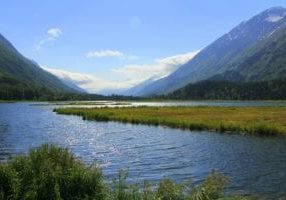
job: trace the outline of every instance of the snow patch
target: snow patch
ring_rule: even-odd
[[[285,12],[281,15],[269,15],[265,20],[269,22],[277,22],[284,18],[286,16],[286,12]]]

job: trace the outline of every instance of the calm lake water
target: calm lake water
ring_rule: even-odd
[[[180,182],[191,179],[196,183],[201,181],[213,170],[217,170],[229,176],[231,183],[228,188],[230,192],[255,194],[264,196],[268,198],[277,199],[277,197],[286,196],[286,137],[260,137],[237,135],[231,135],[207,132],[186,131],[152,126],[124,124],[112,122],[83,121],[80,117],[58,115],[52,112],[54,106],[31,106],[27,103],[0,103],[0,160],[5,161],[14,155],[26,153],[30,148],[37,147],[44,143],[55,143],[68,148],[88,164],[95,162],[101,165],[105,176],[111,179],[117,176],[119,170],[126,169],[129,173],[129,180],[135,182],[144,180],[157,181],[164,177],[168,177]],[[286,106],[285,102],[167,102],[165,103],[142,103],[146,105],[209,105],[232,106],[267,106],[271,105]]]

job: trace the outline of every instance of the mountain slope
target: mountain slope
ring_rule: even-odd
[[[28,59],[23,56],[15,49],[11,43],[0,34],[0,87],[3,88],[4,86],[9,89],[9,86],[13,87],[13,83],[17,82],[20,85],[27,87],[39,88],[43,87],[48,90],[59,92],[76,92],[67,86],[56,77],[48,72],[39,67],[36,63]]]
[[[81,87],[80,88],[80,83],[84,81],[88,81],[88,78],[90,77],[84,76],[82,78],[81,74],[77,73],[68,72],[63,70],[52,69],[46,68],[42,68],[46,71],[52,74],[58,78],[64,83],[71,88],[72,88],[77,91],[85,93],[89,92],[87,91]]]
[[[211,78],[211,79],[216,80],[220,80],[241,81],[245,82],[254,81],[264,81],[282,78],[286,77],[286,23],[282,26],[273,33],[272,32],[271,37],[265,38],[239,56],[232,62],[225,66],[221,73]]]
[[[129,89],[128,89],[121,93],[122,94],[128,96],[136,96],[136,95],[141,93],[142,89],[143,91],[145,87],[155,82],[158,78],[155,76],[152,77],[135,86]]]
[[[278,7],[269,9],[263,12],[247,21],[242,23],[207,47],[200,52],[197,56],[170,75],[147,86],[142,90],[140,95],[146,96],[151,95],[155,95],[168,93],[180,88],[190,83],[193,83],[211,78],[219,74],[228,73],[233,72],[234,77],[239,72],[243,77],[240,79],[247,80],[253,80],[253,78],[245,78],[249,72],[248,67],[253,71],[256,65],[252,65],[249,59],[247,62],[249,53],[254,52],[252,48],[258,48],[260,42],[262,50],[264,45],[269,43],[263,41],[271,39],[276,38],[276,31],[282,32],[286,30],[285,26],[286,20],[286,9]],[[260,70],[263,71],[267,66],[263,65]],[[243,65],[244,72],[240,73]],[[264,77],[264,79],[270,79],[270,77]],[[253,57],[253,60],[260,58]],[[249,64],[242,65],[243,62]]]

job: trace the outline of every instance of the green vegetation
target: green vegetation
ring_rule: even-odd
[[[239,132],[251,134],[265,135],[286,134],[286,107],[217,107],[200,106],[196,107],[139,107],[117,108],[61,108],[53,110],[59,114],[83,116],[81,117],[88,120],[107,121],[115,121],[138,124],[163,125],[174,128],[178,128],[194,130],[207,130],[223,132]]]
[[[85,199],[103,199],[105,195],[104,193],[105,187],[103,183],[101,171],[96,168],[87,168],[82,162],[78,160],[66,150],[49,145],[45,145],[40,148],[30,151],[29,155],[17,157],[7,164],[0,164],[0,193],[1,191],[0,199]]]
[[[190,84],[174,92],[164,96],[159,96],[156,98],[169,99],[201,99],[224,100],[281,100],[286,99],[286,79],[277,79],[277,80],[257,82],[234,82],[222,80],[220,81],[211,80],[199,82]]]
[[[224,191],[227,181],[223,175],[214,172],[200,185],[196,186],[190,183],[186,184],[178,184],[168,179],[162,180],[159,185],[154,187],[150,183],[138,184],[133,185],[127,183],[125,173],[119,173],[119,178],[113,182],[113,185],[109,186],[105,180],[99,168],[94,165],[87,167],[83,162],[76,158],[67,150],[51,145],[43,145],[42,147],[32,150],[26,155],[17,157],[4,164],[0,164],[0,199],[22,200],[23,199],[36,200],[45,199],[56,199],[54,200],[66,199],[70,200],[75,199],[114,200],[189,200],[242,199],[251,199],[246,197],[230,196],[224,198]]]
[[[0,103],[15,103],[15,101],[10,101],[0,100]]]
[[[73,98],[71,94],[66,93],[52,90],[46,87],[42,86],[41,87],[37,85],[31,85],[15,79],[4,77],[0,78],[0,99],[3,100],[30,100],[41,101],[59,99],[59,100],[64,99],[68,97]]]
[[[225,68],[219,72],[225,72],[221,74],[224,79],[233,80],[241,80],[246,82],[253,81],[273,80],[281,78],[285,78],[286,67],[285,66],[286,60],[285,56],[286,50],[286,31],[285,26],[284,28],[276,30],[270,37],[266,37],[256,43],[241,54],[236,57],[224,67]],[[229,74],[230,70],[233,74],[239,75],[230,77]]]

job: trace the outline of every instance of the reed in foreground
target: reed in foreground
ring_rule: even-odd
[[[226,178],[218,173],[213,173],[200,185],[195,186],[191,184],[178,184],[168,179],[162,180],[156,188],[145,182],[141,188],[139,184],[133,185],[126,183],[126,177],[124,173],[119,173],[119,178],[115,180],[112,186],[109,186],[104,179],[100,169],[94,166],[85,166],[82,161],[76,158],[67,150],[51,145],[44,145],[37,149],[31,150],[29,154],[17,157],[5,164],[0,164],[0,200],[8,199],[15,200],[29,199],[33,200],[40,199],[69,199],[67,200],[78,199],[111,200],[204,200],[227,199],[251,199],[246,197],[232,196],[224,196],[224,190],[226,182]]]
[[[102,108],[61,108],[53,110],[59,114],[83,116],[82,117],[87,120],[110,121],[117,121],[127,123],[157,125],[163,125],[173,128],[177,128],[195,130],[206,130],[222,132],[243,133],[263,135],[267,135],[286,134],[286,107],[219,107],[200,106],[196,107],[140,107],[110,108],[106,107]]]

